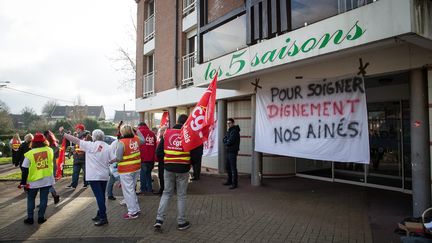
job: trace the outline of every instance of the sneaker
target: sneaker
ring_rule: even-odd
[[[96,222],[101,220],[99,216],[97,214],[93,219],[92,217],[92,221],[95,221]]]
[[[160,229],[162,227],[163,221],[161,220],[156,220],[155,224],[152,226],[156,229]]]
[[[122,218],[127,220],[129,219],[133,219],[138,218],[139,214],[139,212],[138,212],[134,214],[125,213],[122,217],[124,217]]]
[[[125,200],[123,198],[120,202],[120,205],[125,206],[126,204]]]
[[[69,185],[65,187],[68,189],[76,189],[76,187],[71,186],[73,185]]]
[[[28,218],[24,220],[24,223],[30,225],[32,225],[34,223],[34,219],[32,218]]]
[[[190,224],[187,220],[185,223],[181,224],[179,224],[177,229],[180,230],[185,230],[189,228],[190,226]]]
[[[237,189],[237,185],[232,185],[228,188],[231,190],[235,189],[236,187]]]
[[[84,190],[85,189],[88,188],[88,185],[83,185]]]
[[[44,218],[38,218],[38,224],[42,224],[48,220]]]
[[[60,196],[59,195],[55,195],[54,198],[54,204],[58,204],[60,200]]]
[[[108,196],[108,199],[111,200],[116,200],[116,197],[112,196]]]

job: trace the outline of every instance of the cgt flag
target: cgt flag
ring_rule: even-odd
[[[63,138],[62,141],[61,147],[59,153],[59,157],[57,158],[56,165],[57,169],[56,167],[55,179],[58,180],[62,177],[63,167],[65,160],[66,141],[66,138]]]
[[[185,151],[189,151],[199,146],[208,139],[210,129],[214,124],[214,117],[216,97],[217,83],[217,74],[215,76],[207,89],[189,116],[185,124],[183,125],[181,134],[180,135],[184,152]]]
[[[166,110],[165,113],[164,111],[161,119],[160,127],[167,126],[168,128],[169,124],[169,114]]]

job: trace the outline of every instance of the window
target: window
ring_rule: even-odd
[[[321,20],[338,14],[338,0],[310,0],[306,1],[296,0],[291,0],[292,19],[292,29],[296,29]]]
[[[203,35],[203,61],[207,61],[223,55],[237,50],[246,46],[246,15],[242,15],[208,32]]]

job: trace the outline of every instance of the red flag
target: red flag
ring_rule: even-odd
[[[66,143],[66,138],[63,138],[59,153],[59,157],[57,158],[56,165],[57,166],[55,175],[55,179],[58,180],[62,177],[63,166],[65,161],[65,157]]]
[[[214,115],[216,98],[217,82],[217,74],[215,76],[207,89],[189,116],[186,122],[183,126],[181,134],[180,134],[184,151],[189,151],[199,146],[208,139],[208,136],[210,131],[210,127],[214,125]]]
[[[166,110],[165,113],[164,111],[161,119],[160,127],[165,126],[169,126],[169,114]]]

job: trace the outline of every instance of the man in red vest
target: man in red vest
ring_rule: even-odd
[[[161,228],[166,217],[166,213],[168,209],[168,203],[174,192],[174,188],[176,187],[177,195],[177,203],[178,217],[177,215],[178,230],[184,230],[190,227],[190,223],[186,219],[185,215],[186,209],[186,197],[189,180],[189,172],[191,164],[190,152],[183,151],[183,149],[180,136],[181,128],[188,118],[188,115],[183,114],[178,117],[177,124],[171,129],[167,129],[156,150],[158,159],[164,161],[164,175],[165,187],[160,201],[156,221],[154,225],[154,229],[161,229]]]
[[[140,145],[139,149],[140,151],[141,164],[140,177],[140,193],[151,194],[153,193],[152,184],[152,180],[151,173],[154,167],[154,161],[156,145],[156,137],[154,133],[149,129],[145,122],[141,122],[138,126],[139,131],[141,132],[145,139],[144,143]]]

